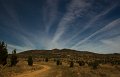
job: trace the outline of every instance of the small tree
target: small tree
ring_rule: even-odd
[[[11,66],[16,66],[16,65],[18,62],[17,57],[16,50],[15,48],[12,52],[11,61]]]
[[[0,42],[0,64],[5,65],[7,64],[7,59],[8,55],[7,48],[7,44],[6,46],[4,42]]]
[[[74,66],[74,62],[72,61],[70,61],[70,67],[73,67]]]
[[[28,60],[28,65],[31,66],[33,65],[33,61],[32,56],[29,56],[27,62]]]

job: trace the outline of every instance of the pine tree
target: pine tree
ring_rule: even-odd
[[[29,56],[28,59],[28,65],[31,66],[33,65],[33,61],[32,56]]]
[[[7,64],[7,59],[8,55],[7,48],[7,44],[3,43],[5,42],[0,42],[0,64],[5,65]]]
[[[18,62],[17,57],[16,50],[15,48],[12,52],[11,61],[11,66],[16,66],[16,65]]]

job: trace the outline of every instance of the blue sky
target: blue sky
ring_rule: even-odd
[[[77,50],[81,50],[94,52],[101,53],[120,53],[120,5],[120,0],[0,0],[0,41],[5,41],[8,45],[8,49],[10,54],[13,49],[18,49],[18,52],[26,50],[37,49],[52,49],[57,48],[61,49],[64,48],[68,48]]]

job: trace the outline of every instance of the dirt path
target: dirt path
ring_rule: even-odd
[[[45,65],[40,65],[44,68],[33,72],[26,73],[19,75],[13,77],[45,77],[46,73],[48,73],[48,72],[50,68],[49,66]]]

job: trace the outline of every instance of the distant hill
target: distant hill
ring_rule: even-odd
[[[54,49],[52,50],[29,50],[18,53],[21,54],[97,54],[92,52],[86,51],[80,51],[69,49],[60,49],[62,50],[58,49]]]
[[[92,52],[86,51],[80,51],[69,49],[60,49],[62,50],[58,49],[54,49],[52,50],[30,50],[18,53],[20,55],[24,55],[28,56],[26,55],[40,56],[53,56],[51,57],[55,56],[58,56],[59,55],[63,57],[70,56],[83,55],[83,54],[88,55],[92,55],[97,54]]]
[[[89,60],[96,59],[107,58],[105,59],[114,58],[120,59],[120,54],[119,53],[107,54],[100,54],[87,51],[80,51],[69,49],[54,49],[52,50],[30,50],[18,53],[18,56],[22,58],[27,57],[30,55],[32,55],[34,57],[39,58],[37,57],[43,58],[47,57],[52,58],[59,58],[57,57],[64,58],[75,59],[75,60],[79,59],[83,59],[87,61],[89,58]]]

